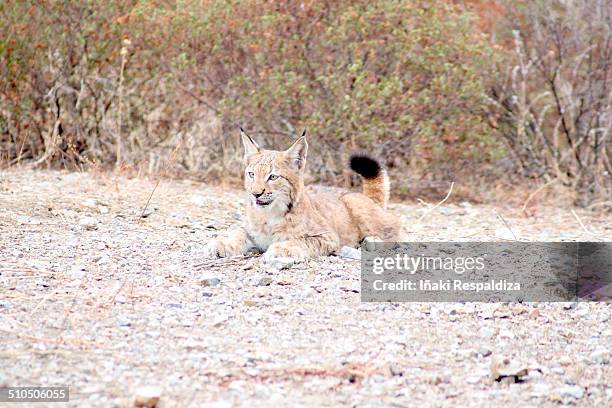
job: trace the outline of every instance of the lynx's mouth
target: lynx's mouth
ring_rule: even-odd
[[[262,200],[258,198],[255,201],[258,206],[266,206],[272,203],[273,199],[269,200]]]

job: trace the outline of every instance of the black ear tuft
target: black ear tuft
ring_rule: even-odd
[[[382,170],[382,168],[379,162],[371,156],[366,153],[355,153],[350,156],[350,160],[349,164],[351,169],[366,179],[370,179],[378,177]]]

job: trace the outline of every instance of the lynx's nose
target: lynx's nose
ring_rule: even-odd
[[[258,198],[263,195],[263,194],[265,190],[259,193],[252,193],[255,198]]]

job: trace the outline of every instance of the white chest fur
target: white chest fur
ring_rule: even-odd
[[[266,251],[271,244],[279,240],[279,236],[283,235],[281,232],[286,221],[284,217],[286,212],[286,208],[275,203],[267,208],[255,208],[251,218],[248,223],[248,231],[254,245],[261,251]]]
[[[273,237],[270,233],[267,233],[263,231],[252,230],[249,231],[254,244],[256,248],[262,251],[266,251],[270,245],[274,242]]]

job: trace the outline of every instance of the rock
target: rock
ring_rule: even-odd
[[[79,224],[81,226],[87,230],[96,230],[98,227],[98,223],[96,219],[92,217],[86,216],[81,218],[80,217]]]
[[[453,211],[451,208],[442,206],[440,207],[438,207],[438,211],[443,215],[450,215],[454,212]]]
[[[496,310],[493,314],[494,317],[499,318],[506,318],[511,317],[511,312],[507,310]]]
[[[556,367],[552,367],[550,370],[552,373],[561,375],[565,374],[565,369],[559,366],[554,366]]]
[[[358,249],[346,246],[343,246],[337,254],[341,257],[346,258],[358,260],[362,259],[361,258],[361,249]]]
[[[577,383],[576,379],[572,376],[565,376],[563,379],[564,383],[570,385],[576,385]]]
[[[575,303],[577,302],[563,302],[562,305],[563,309],[566,310],[570,310],[575,308],[577,304]]]
[[[534,309],[532,309],[529,313],[529,317],[533,319],[537,319],[540,315],[540,310],[536,308]]]
[[[481,347],[478,351],[478,354],[484,357],[488,357],[489,356],[493,353],[492,352],[489,348],[485,347]]]
[[[273,283],[273,279],[269,277],[263,277],[257,282],[256,286],[269,286]]]
[[[486,320],[491,319],[494,317],[493,314],[493,312],[489,310],[484,310],[479,313],[479,317]]]
[[[214,295],[210,292],[203,292],[202,295],[203,298],[209,298],[213,296]]]
[[[291,281],[287,280],[283,280],[285,279],[277,281],[277,285],[284,286],[291,285],[292,283]]]
[[[528,374],[530,370],[541,370],[536,367],[529,367],[528,365],[508,357],[493,356],[491,360],[490,372],[493,379],[498,382],[507,378],[512,382],[518,382],[520,379]]]
[[[191,203],[196,205],[199,206],[206,204],[207,200],[204,196],[196,194],[193,194],[190,199]]]
[[[91,209],[96,209],[99,201],[93,198],[87,198],[81,202],[82,205]]]
[[[558,396],[562,398],[568,398],[568,397],[576,399],[581,399],[584,395],[584,390],[579,385],[573,385],[575,386],[570,386],[558,388],[553,391],[553,396]]]
[[[536,383],[532,386],[532,390],[531,395],[534,397],[542,397],[548,395],[550,392],[550,386],[544,383]]]
[[[227,315],[219,315],[214,318],[213,323],[212,323],[214,327],[220,327],[226,322],[229,320],[229,316]]]
[[[600,364],[605,365],[609,363],[610,359],[610,350],[601,349],[593,352],[589,357],[591,363],[596,364]]]
[[[156,407],[161,397],[161,389],[156,386],[142,386],[137,389],[135,393],[134,402],[134,407],[143,407],[152,408]]]
[[[303,299],[309,298],[313,296],[317,293],[314,289],[310,288],[307,288],[300,293],[301,296],[299,296]]]
[[[265,263],[268,267],[278,271],[281,270],[290,268],[292,266],[296,263],[296,259],[291,257],[269,257],[265,259]]]
[[[211,287],[218,286],[220,283],[221,282],[219,278],[213,277],[209,277],[202,279],[200,282],[202,286],[207,287]]]
[[[82,205],[90,209],[95,210],[96,210],[102,214],[106,214],[109,213],[109,209],[107,204],[100,201],[96,199],[90,198],[89,199],[85,199],[82,203]]]
[[[478,333],[479,337],[484,338],[491,338],[495,335],[495,331],[492,329],[488,327],[482,327],[479,331]]]
[[[404,375],[404,371],[402,367],[399,365],[395,363],[394,363],[389,366],[389,369],[391,376],[402,376]]]
[[[261,303],[259,301],[253,300],[245,300],[244,299],[243,304],[249,307],[252,307],[257,306]]]

